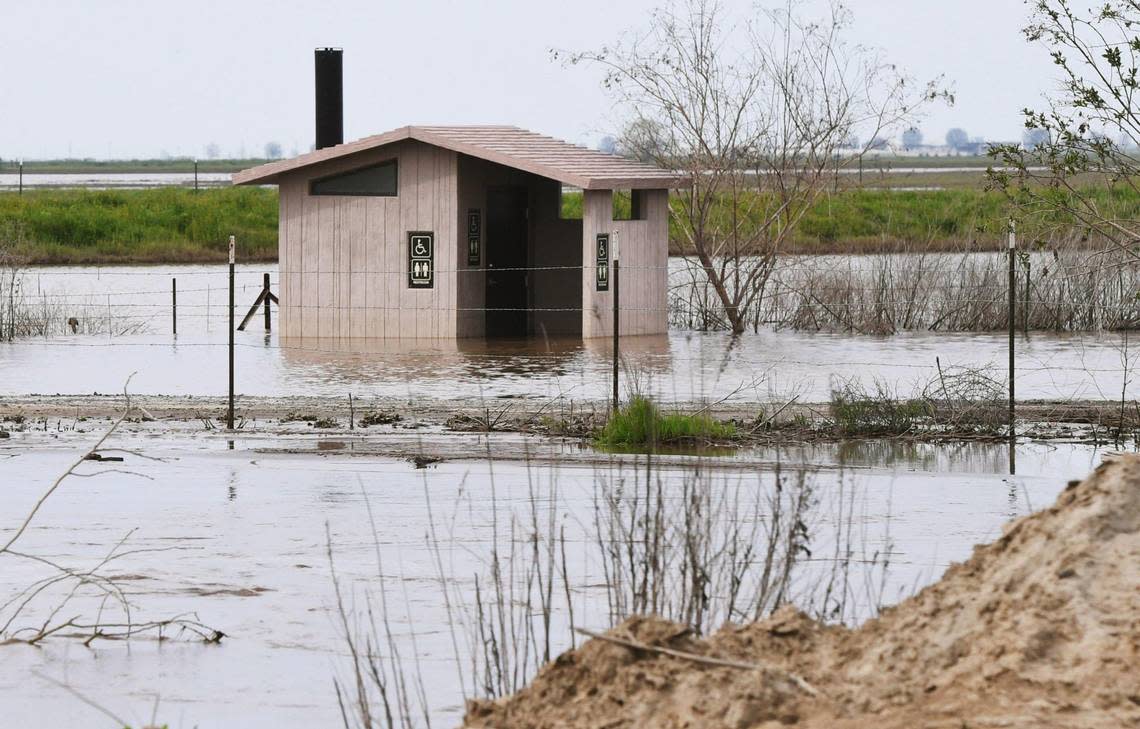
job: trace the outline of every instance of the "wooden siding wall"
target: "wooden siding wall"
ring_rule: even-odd
[[[457,153],[410,140],[307,168],[281,180],[279,247],[281,278],[281,333],[288,338],[448,338],[457,336],[455,274],[461,250],[455,246],[462,224],[457,207]],[[394,158],[398,160],[398,195],[394,197],[309,196],[309,180]],[[433,289],[412,290],[407,285],[407,231],[429,230],[435,232],[435,280]]]
[[[619,237],[621,329],[621,335],[664,334],[667,330],[668,198],[668,190],[646,190],[643,194],[644,220],[613,221],[613,194],[611,190],[586,190],[584,194],[582,251],[585,264],[582,279],[582,334],[583,338],[612,336],[613,287],[604,292],[595,291],[595,242],[597,234],[617,232]]]
[[[456,242],[460,265],[457,277],[457,337],[481,337],[485,335],[485,268],[487,247],[494,244],[487,238],[487,189],[494,187],[518,186],[528,189],[528,266],[581,266],[580,247],[582,220],[560,220],[561,183],[511,168],[465,155],[458,155],[458,213],[461,219],[458,238]],[[579,309],[581,305],[578,270],[533,271],[529,278],[529,306],[538,309]],[[533,311],[527,320],[530,332],[565,335],[579,335],[581,316],[576,312]],[[466,213],[471,208],[480,209],[483,223],[483,259],[478,266],[467,266]]]

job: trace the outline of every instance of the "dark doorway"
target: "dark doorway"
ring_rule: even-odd
[[[527,281],[527,201],[527,189],[510,187],[488,189],[485,252],[486,267],[486,336],[491,337],[522,337],[527,335],[527,311],[528,302]]]

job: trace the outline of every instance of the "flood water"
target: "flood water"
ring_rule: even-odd
[[[118,392],[133,371],[132,391],[142,394],[221,395],[226,390],[226,274],[224,266],[33,268],[23,279],[27,297],[64,302],[59,312],[127,335],[69,335],[0,344],[0,394]],[[450,399],[488,397],[604,399],[610,391],[611,348],[609,340],[567,341],[537,338],[528,342],[440,341],[279,341],[276,333],[265,335],[260,312],[235,339],[238,394],[288,396],[305,395]],[[908,332],[885,336],[764,329],[734,339],[726,334],[673,330],[667,336],[623,338],[623,378],[626,388],[651,393],[665,402],[728,398],[746,403],[798,396],[801,401],[826,401],[833,383],[844,378],[883,382],[901,394],[917,393],[938,377],[937,361],[947,373],[961,367],[982,368],[996,380],[1005,380],[1008,345],[1006,335]],[[1019,399],[1120,398],[1126,366],[1134,369],[1135,349],[1123,359],[1120,334],[1033,334],[1016,337],[1016,386]],[[236,313],[241,318],[261,289],[262,273],[270,273],[276,287],[276,265],[239,265]],[[178,278],[178,335],[172,335],[171,278]]]
[[[461,713],[462,695],[435,554],[428,546],[434,525],[447,580],[467,603],[452,608],[471,611],[474,575],[486,574],[492,544],[510,547],[510,514],[526,518],[536,489],[540,508],[551,508],[567,536],[567,559],[577,625],[603,629],[608,624],[601,570],[593,544],[595,496],[598,482],[636,478],[645,457],[602,457],[593,463],[446,461],[426,470],[388,458],[342,455],[352,449],[346,438],[244,434],[231,444],[224,436],[185,432],[173,435],[139,425],[137,432],[115,435],[114,446],[140,451],[121,464],[84,464],[80,472],[109,471],[100,477],[69,479],[44,507],[20,543],[22,550],[76,567],[95,565],[130,530],[129,549],[142,549],[103,570],[124,580],[136,621],[189,613],[228,635],[219,645],[140,638],[129,643],[53,638],[38,647],[0,645],[0,700],[6,726],[102,727],[108,719],[34,674],[66,682],[136,726],[147,722],[157,695],[159,722],[179,727],[295,727],[340,726],[332,677],[346,678],[348,662],[336,616],[325,529],[334,543],[335,567],[350,611],[360,623],[369,600],[378,605],[377,551],[382,557],[393,629],[403,657],[418,656],[434,726],[454,726]],[[954,447],[875,442],[747,452],[703,466],[712,484],[742,484],[745,490],[772,489],[774,471],[808,473],[816,490],[809,521],[813,559],[804,565],[806,576],[824,568],[833,552],[837,503],[848,503],[856,546],[852,616],[858,621],[872,613],[863,585],[882,580],[882,601],[889,604],[936,579],[950,562],[967,558],[973,544],[994,539],[1007,519],[1048,504],[1070,479],[1083,477],[1101,458],[1088,446],[1020,445],[1017,477],[1007,476],[1008,451],[1001,445],[967,444]],[[1,535],[8,535],[37,497],[95,435],[28,431],[0,441]],[[654,472],[671,495],[694,473],[692,459],[659,457]],[[0,594],[8,594],[43,575],[42,566],[8,559],[0,575]],[[536,454],[582,449],[575,443],[527,440]],[[886,575],[859,573],[864,560],[889,553]],[[503,434],[489,445],[479,436],[460,436],[472,453],[494,452]],[[89,595],[68,606],[76,615],[95,611],[99,600]],[[28,620],[43,619],[47,607],[36,602]],[[429,436],[423,436],[425,452],[440,446]],[[375,515],[375,539],[367,508]]]
[[[483,435],[369,429],[366,435],[273,434],[249,430],[229,437],[187,425],[131,424],[112,440],[124,463],[83,463],[79,473],[102,475],[65,480],[18,542],[24,552],[75,568],[93,568],[125,537],[129,554],[102,569],[124,586],[134,622],[189,615],[228,636],[218,645],[143,636],[125,643],[56,636],[37,646],[0,645],[0,699],[5,725],[106,726],[106,718],[40,676],[65,682],[136,726],[146,724],[157,696],[159,722],[179,727],[324,727],[341,723],[332,680],[349,678],[344,630],[338,622],[329,544],[352,631],[368,630],[368,611],[385,601],[395,643],[408,669],[422,674],[433,726],[457,724],[472,676],[456,659],[470,644],[476,576],[486,581],[492,554],[526,553],[537,528],[529,520],[538,509],[566,541],[565,571],[577,626],[605,628],[610,620],[596,518],[600,492],[638,486],[649,466],[645,456],[595,453],[581,443],[507,434]],[[1050,503],[1068,479],[1085,476],[1102,455],[1086,444],[1023,444],[1016,449],[1017,476],[1009,475],[1009,451],[1004,445],[862,442],[739,451],[723,457],[654,456],[651,477],[673,505],[694,482],[716,495],[769,505],[779,477],[811,489],[805,518],[811,555],[797,566],[791,593],[807,607],[844,554],[850,580],[838,618],[858,622],[931,582],[1009,519]],[[227,279],[224,266],[37,268],[24,277],[23,294],[83,321],[85,333],[0,343],[0,395],[118,393],[132,372],[131,392],[146,395],[222,395],[227,385]],[[239,394],[447,400],[502,397],[604,399],[610,391],[609,341],[447,342],[280,341],[257,314],[235,340]],[[624,385],[672,402],[725,398],[744,403],[791,397],[823,402],[837,378],[880,380],[903,394],[919,392],[942,368],[977,367],[1005,378],[1005,336],[908,333],[883,337],[768,330],[740,337],[685,331],[622,341]],[[1018,395],[1023,398],[1119,397],[1125,371],[1117,336],[1018,336]],[[76,421],[77,431],[17,430],[0,444],[0,537],[10,535],[39,496],[106,425]],[[12,595],[44,576],[44,564],[8,557],[0,574],[0,595]],[[276,266],[242,265],[237,270],[237,316],[244,313]],[[11,630],[41,624],[63,596],[49,589],[32,601]],[[379,442],[443,460],[422,470],[402,458],[377,455]],[[66,609],[67,616],[99,614],[101,596],[83,591]],[[568,613],[555,607],[552,650],[569,647]],[[727,509],[723,518],[755,526],[770,517],[763,507],[750,516]],[[171,333],[171,281],[178,284],[178,335]],[[104,603],[107,621],[123,617]]]
[[[46,188],[76,188],[99,189],[143,188],[173,186],[194,186],[196,176],[191,172],[152,172],[130,173],[97,172],[81,173],[23,173],[22,184],[25,189]],[[199,172],[197,178],[200,187],[225,186],[231,184],[231,174]],[[0,177],[0,190],[17,190],[21,184],[20,173],[2,173]]]

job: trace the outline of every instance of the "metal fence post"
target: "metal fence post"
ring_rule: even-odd
[[[194,166],[194,190],[198,191],[199,187],[198,170],[198,160],[196,157],[193,162]]]
[[[172,278],[172,332],[175,336],[177,333],[177,285],[176,278]]]
[[[18,194],[22,195],[23,187],[23,173],[24,163],[21,157],[18,162]]]
[[[612,261],[612,270],[611,275],[613,290],[613,314],[612,329],[613,343],[612,366],[612,406],[614,414],[618,412],[620,400],[619,395],[619,368],[620,346],[620,268],[618,238],[618,233],[614,230],[610,244],[610,250]]]
[[[1016,240],[1015,221],[1011,218],[1009,222],[1008,253],[1008,298],[1009,302],[1008,321],[1008,387],[1009,395],[1008,412],[1010,459],[1010,471],[1012,475],[1015,468],[1015,460],[1014,449],[1016,440],[1015,429],[1015,337],[1016,315],[1016,272],[1015,268],[1016,252]]]
[[[234,426],[234,368],[235,324],[234,320],[235,316],[234,310],[235,304],[235,237],[231,235],[229,239],[229,314],[228,318],[229,340],[228,354],[229,370],[229,376],[227,422],[227,429],[233,430]]]

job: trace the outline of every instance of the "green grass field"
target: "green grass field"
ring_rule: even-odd
[[[274,189],[226,187],[195,191],[183,188],[135,190],[34,190],[0,193],[0,236],[6,236],[28,263],[38,264],[216,262],[225,260],[227,236],[236,235],[243,261],[273,261],[277,255],[277,193]],[[998,250],[1002,247],[1010,205],[999,193],[977,188],[918,190],[851,189],[825,194],[802,220],[785,253],[871,253],[904,250]],[[1102,212],[1123,219],[1140,219],[1140,197],[1123,186],[1111,188],[1102,185],[1087,188]],[[580,217],[581,193],[563,196],[563,217]],[[674,254],[682,253],[680,229],[672,223],[671,249]],[[716,214],[727,215],[731,207],[726,205]]]
[[[32,264],[94,263],[216,262],[227,259],[229,234],[237,238],[243,260],[271,261],[277,258],[277,228],[278,210],[276,189],[233,187],[197,191],[177,188],[138,190],[40,190],[0,194],[0,233],[18,228],[25,240],[15,250]]]

